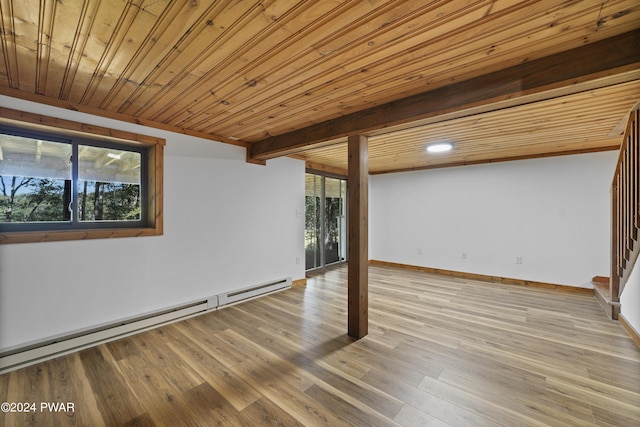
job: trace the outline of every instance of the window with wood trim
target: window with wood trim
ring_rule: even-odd
[[[154,235],[162,235],[162,162],[163,140],[118,132],[122,136],[133,136],[131,140],[110,137],[115,131],[92,127],[97,133],[76,132],[71,129],[83,125],[57,120],[58,124],[62,123],[65,128],[49,128],[16,123],[0,123],[0,243],[13,243]]]

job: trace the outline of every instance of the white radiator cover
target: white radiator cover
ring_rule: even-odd
[[[0,350],[0,374],[8,372],[84,349],[115,340],[174,322],[215,310],[274,292],[290,288],[293,280],[288,277],[209,297],[202,300],[195,301],[133,317],[55,337],[17,347]]]
[[[292,281],[291,277],[269,282],[238,290],[232,291],[228,293],[217,295],[217,299],[218,307],[222,307],[225,306],[266,294],[291,287]]]

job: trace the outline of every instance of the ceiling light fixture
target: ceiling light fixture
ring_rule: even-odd
[[[426,148],[428,152],[432,153],[436,153],[445,152],[450,150],[454,147],[452,143],[444,142],[446,143],[435,143],[430,145]]]

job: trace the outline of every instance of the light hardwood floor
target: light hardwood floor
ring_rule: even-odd
[[[640,351],[618,323],[608,320],[591,295],[467,280],[395,268],[371,266],[369,288],[369,335],[356,342],[346,336],[346,267],[309,279],[307,287],[298,287],[0,376],[0,402],[36,402],[39,410],[29,413],[0,413],[1,426],[119,426],[305,425],[410,426],[640,426]],[[40,402],[74,402],[74,411],[59,413],[40,410]]]

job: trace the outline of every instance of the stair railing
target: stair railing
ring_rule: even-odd
[[[631,271],[640,251],[640,242],[638,242],[640,226],[640,112],[637,104],[635,109],[630,114],[620,151],[611,189],[612,223],[611,246],[611,270],[610,291],[612,301],[618,302]]]

